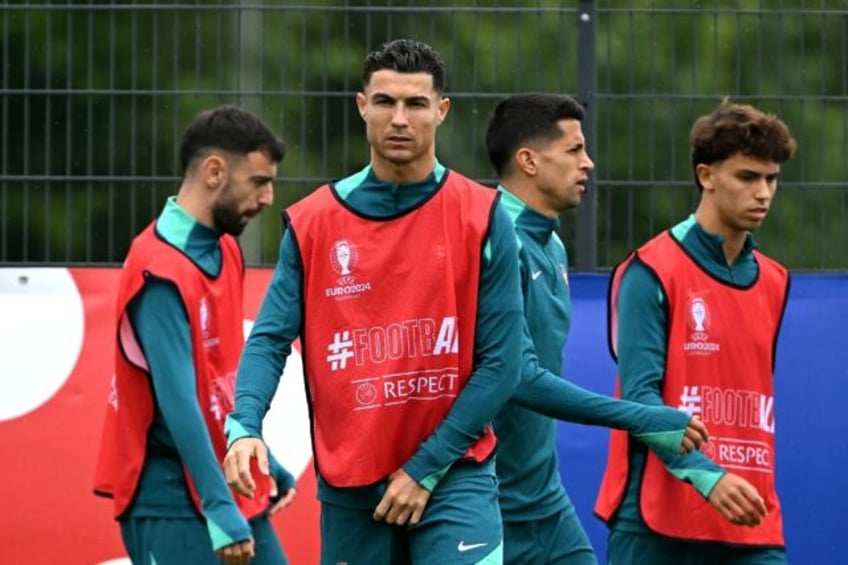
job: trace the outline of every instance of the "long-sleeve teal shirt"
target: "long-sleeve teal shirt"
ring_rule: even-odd
[[[504,521],[527,521],[547,517],[571,504],[560,479],[556,445],[556,419],[630,430],[643,436],[647,435],[668,449],[676,451],[689,418],[687,414],[672,410],[658,410],[635,403],[621,401],[583,389],[562,378],[562,352],[570,329],[571,305],[568,277],[568,255],[556,232],[559,222],[530,208],[501,185],[501,205],[507,212],[514,226],[517,238],[525,323],[523,335],[520,382],[512,398],[497,417],[494,426],[499,439],[497,470],[500,481],[500,502]]]
[[[650,405],[662,404],[662,387],[665,370],[668,327],[668,304],[658,280],[650,270],[637,261],[632,261],[624,272],[619,292],[618,313],[618,368],[623,398]],[[708,233],[696,221],[693,214],[672,228],[671,234],[703,270],[721,281],[743,286],[751,285],[757,277],[758,267],[752,252],[755,246],[753,238],[749,235],[741,253],[732,265],[728,265],[722,247],[723,240],[720,236]],[[626,494],[613,522],[613,528],[622,531],[645,533],[649,532],[639,512],[638,497],[645,464],[646,448],[636,442],[630,442],[629,459],[630,472]],[[696,451],[684,456],[669,456],[657,453],[673,475],[692,484],[706,498],[725,471],[701,452]]]
[[[521,345],[521,301],[518,269],[515,261],[516,245],[509,219],[500,207],[495,208],[481,264],[475,332],[473,371],[445,419],[403,466],[404,471],[425,488],[432,490],[448,468],[466,452],[511,394],[518,380],[519,358],[515,353]],[[302,330],[304,302],[302,288],[303,269],[295,242],[288,231],[282,237],[279,261],[241,360],[237,378],[235,410],[228,423],[229,442],[246,435],[262,437],[261,421],[269,407],[292,344]],[[433,172],[424,182],[403,184],[383,182],[376,178],[370,166],[334,184],[336,190],[345,203],[362,215],[378,219],[395,216],[414,209],[439,187],[448,171],[436,161]],[[333,488],[319,478],[319,498],[324,501],[353,507],[374,508],[385,490],[386,481],[360,488]]]
[[[224,478],[222,469],[215,453],[198,403],[189,324],[185,307],[177,290],[171,283],[149,276],[144,285],[128,306],[129,316],[149,365],[155,404],[154,418],[148,433],[146,458],[134,501],[128,513],[130,517],[192,518],[197,516],[184,476],[184,469],[188,469],[199,495],[204,517],[208,522],[213,545],[216,549],[250,536],[250,528],[238,509]],[[166,242],[180,250],[209,276],[216,276],[221,269],[220,233],[197,222],[170,197],[157,221],[156,231]],[[272,471],[282,494],[294,485],[294,478],[273,459]]]

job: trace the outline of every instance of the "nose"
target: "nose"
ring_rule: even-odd
[[[273,184],[269,182],[262,187],[259,198],[259,204],[263,206],[270,206],[273,204],[274,196]]]
[[[764,201],[770,200],[773,195],[776,188],[776,179],[772,180],[765,178],[761,178],[757,183],[755,193],[754,195],[756,199]]]
[[[407,125],[408,121],[406,113],[406,109],[402,103],[396,104],[392,114],[392,125],[395,127],[403,127]]]
[[[595,166],[594,162],[593,161],[587,153],[585,156],[584,169],[588,171],[590,171],[594,170]]]

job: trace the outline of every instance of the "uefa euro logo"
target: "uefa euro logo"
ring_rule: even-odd
[[[687,353],[700,356],[711,355],[719,352],[721,348],[719,343],[712,340],[708,332],[711,326],[712,318],[710,310],[704,298],[697,296],[690,299],[688,313],[686,321],[687,325],[692,331],[690,335],[690,341],[684,342],[683,347]]]
[[[695,297],[690,300],[689,308],[690,312],[688,323],[689,327],[694,331],[692,338],[697,341],[702,341],[707,338],[706,331],[709,327],[710,323],[710,315],[709,310],[705,301],[702,297]]]
[[[338,282],[339,285],[345,285],[353,283],[355,279],[352,274],[352,270],[355,266],[358,260],[357,248],[353,243],[346,239],[341,239],[336,241],[333,245],[330,257],[331,266],[336,273],[340,275]]]

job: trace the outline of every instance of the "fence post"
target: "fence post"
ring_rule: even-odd
[[[578,66],[578,81],[577,90],[579,102],[583,105],[586,112],[582,125],[589,155],[594,158],[596,154],[597,142],[596,136],[597,72],[596,38],[597,34],[597,12],[594,0],[580,0],[578,10],[578,44],[577,48]],[[593,174],[589,179],[581,204],[576,213],[576,260],[574,264],[576,269],[585,271],[597,269],[597,183]]]
[[[238,84],[237,101],[239,106],[262,117],[263,101],[261,94],[256,94],[263,90],[262,77],[259,70],[262,60],[262,38],[258,32],[262,27],[262,12],[256,9],[256,3],[251,0],[239,0],[235,26],[238,39],[239,53],[237,75]],[[257,266],[262,264],[264,257],[262,226],[266,218],[273,215],[270,209],[247,224],[239,239],[244,259],[245,266]]]

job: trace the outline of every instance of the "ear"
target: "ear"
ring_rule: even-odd
[[[200,163],[200,171],[201,177],[205,185],[214,190],[216,190],[225,183],[227,172],[227,162],[222,156],[216,153],[211,153]]]
[[[515,161],[518,169],[528,176],[535,176],[538,172],[535,152],[526,147],[521,147],[515,154]]]
[[[704,190],[709,191],[713,191],[714,173],[713,166],[701,163],[695,167],[695,174],[698,181]]]
[[[438,124],[442,123],[448,114],[451,106],[451,102],[450,98],[446,97],[442,97],[439,101],[437,106],[438,112]]]
[[[358,92],[355,98],[357,107],[360,115],[363,120],[367,119],[366,118],[366,112],[367,100],[366,95],[362,92]]]

